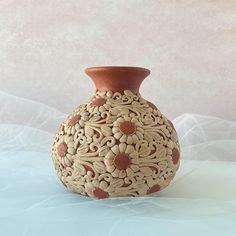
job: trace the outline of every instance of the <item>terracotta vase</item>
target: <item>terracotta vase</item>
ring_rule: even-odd
[[[95,84],[97,90],[89,101],[85,104],[79,106],[63,123],[55,136],[52,151],[52,155],[57,175],[62,182],[70,191],[78,193],[85,196],[100,198],[132,196],[140,196],[157,192],[165,188],[173,178],[179,166],[180,149],[176,132],[172,123],[159,111],[155,105],[141,97],[139,92],[139,88],[144,78],[151,74],[148,69],[136,67],[107,67],[95,67],[86,69],[85,72],[91,77]]]

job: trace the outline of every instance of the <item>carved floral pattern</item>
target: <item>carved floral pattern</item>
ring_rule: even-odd
[[[78,107],[59,128],[58,132],[55,136],[52,151],[52,156],[57,174],[60,179],[67,188],[74,192],[91,197],[101,198],[125,196],[136,196],[154,193],[166,187],[173,178],[179,166],[179,146],[176,132],[171,122],[165,118],[155,106],[138,95],[133,94],[131,91],[124,91],[124,94],[109,91],[105,92],[97,91],[88,103]]]

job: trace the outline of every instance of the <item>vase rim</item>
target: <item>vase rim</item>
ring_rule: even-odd
[[[125,90],[129,90],[136,94],[139,93],[139,88],[143,80],[150,74],[150,70],[141,67],[123,66],[100,66],[98,67],[90,67],[86,69],[85,68],[85,73],[92,79],[95,84],[97,90],[100,91],[110,91],[123,93]]]
[[[111,70],[120,71],[137,71],[145,73],[147,75],[148,75],[152,72],[149,69],[141,67],[131,66],[96,66],[94,67],[89,67],[85,69],[86,74],[87,73],[91,72],[102,71],[106,70],[107,71]]]

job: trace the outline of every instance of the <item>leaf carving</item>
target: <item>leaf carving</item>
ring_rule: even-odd
[[[85,136],[87,136],[92,137],[94,134],[94,130],[89,126],[85,126]]]
[[[95,171],[97,171],[99,173],[105,173],[106,171],[106,170],[105,166],[103,162],[94,162],[94,167]]]
[[[89,148],[90,147],[86,144],[82,144],[82,146],[81,144],[77,150],[77,154],[82,155],[86,154],[88,152]]]
[[[139,152],[139,155],[142,157],[148,156],[150,154],[151,150],[150,148],[149,148],[145,145],[141,145]]]
[[[101,130],[104,136],[108,136],[112,134],[111,128],[106,125],[102,125],[101,128]]]

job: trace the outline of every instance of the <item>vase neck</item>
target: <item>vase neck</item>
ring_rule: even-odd
[[[109,66],[106,66],[102,67],[95,67],[87,68],[85,71],[88,76],[92,79],[95,84],[97,90],[100,91],[110,91],[123,93],[125,90],[129,90],[136,94],[140,93],[139,92],[139,88],[143,80],[150,74],[150,70],[144,68],[136,67],[129,67]]]

